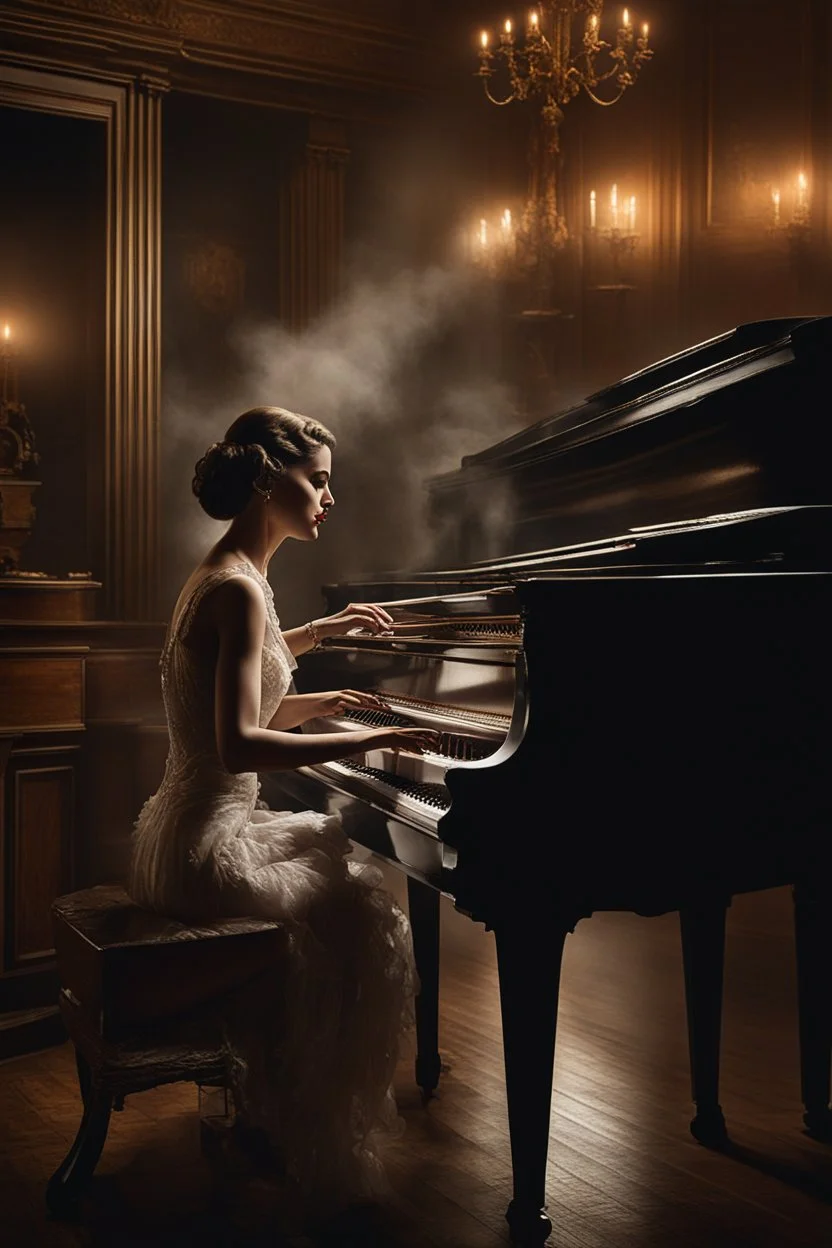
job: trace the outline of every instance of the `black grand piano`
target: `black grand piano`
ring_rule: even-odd
[[[397,623],[392,638],[357,635],[331,640],[303,660],[297,685],[304,691],[353,686],[381,693],[390,710],[360,712],[309,726],[320,732],[376,724],[429,725],[442,731],[440,751],[420,757],[383,751],[263,778],[270,804],[341,811],[348,835],[406,872],[419,974],[417,1081],[428,1096],[440,1079],[437,1028],[439,894],[496,933],[514,1182],[507,1218],[517,1243],[540,1244],[552,1229],[543,1207],[561,954],[567,932],[598,908],[680,914],[695,1110],[691,1130],[700,1141],[718,1145],[726,1139],[718,1082],[725,913],[734,893],[789,884],[794,889],[805,1126],[818,1137],[832,1139],[829,1103],[832,1000],[826,981],[832,942],[827,902],[830,861],[832,522],[829,443],[832,316],[752,323],[655,365],[461,463],[461,469],[430,482],[432,513],[444,558],[436,570],[382,575],[325,589],[331,611],[351,601],[383,601]]]

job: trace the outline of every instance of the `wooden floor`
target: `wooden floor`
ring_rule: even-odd
[[[705,1151],[688,1134],[690,1111],[677,919],[604,914],[582,923],[567,943],[555,1077],[548,1190],[554,1245],[565,1248],[816,1248],[832,1246],[832,1150],[810,1140],[801,1132],[789,895],[779,891],[736,900],[730,917],[723,1058],[723,1104],[733,1139],[732,1154]],[[0,1065],[0,1241],[4,1245],[233,1247],[284,1243],[270,1228],[267,1196],[251,1182],[221,1181],[199,1151],[196,1091],[188,1084],[130,1097],[124,1112],[115,1116],[82,1225],[69,1227],[47,1222],[43,1207],[44,1184],[72,1140],[80,1116],[71,1051],[67,1045]],[[386,1153],[396,1196],[390,1206],[357,1227],[342,1226],[325,1243],[396,1248],[494,1248],[508,1243],[503,1214],[511,1189],[493,941],[490,936],[448,908],[443,917],[442,1051],[449,1065],[439,1099],[423,1110],[406,1064],[400,1068],[396,1087],[408,1131]],[[529,950],[529,977],[534,980],[536,951]]]

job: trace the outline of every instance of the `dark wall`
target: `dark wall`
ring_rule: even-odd
[[[655,57],[616,105],[601,109],[582,95],[566,105],[562,133],[562,202],[571,236],[560,265],[558,300],[565,297],[579,330],[576,350],[561,372],[561,383],[579,382],[586,391],[683,347],[748,320],[830,310],[831,302],[829,203],[832,190],[830,124],[832,108],[832,10],[825,0],[642,0],[629,7],[636,23],[649,20]],[[479,98],[478,130],[466,140],[481,149],[485,177],[471,182],[471,202],[520,205],[526,172],[515,163],[536,102],[497,109],[481,98],[480,84],[469,75],[468,91]],[[618,293],[605,289],[616,283],[608,242],[588,230],[589,192],[597,190],[599,229],[606,226],[611,183],[618,183],[620,199],[637,195],[639,240],[619,282],[634,289]],[[468,72],[476,67],[475,32],[510,11],[464,1]],[[811,232],[788,231],[795,215],[796,183],[801,169],[809,176]],[[605,5],[603,36],[613,38],[618,5]],[[781,228],[774,229],[772,190],[781,191]],[[553,329],[555,336],[572,332],[565,320]]]
[[[288,115],[277,110],[174,93],[165,100],[163,121],[163,369],[165,381],[176,388],[186,388],[192,395],[215,394],[218,389],[233,389],[233,372],[239,363],[232,344],[235,330],[243,324],[278,318],[279,171],[294,130]]]
[[[34,496],[37,513],[33,534],[23,552],[22,567],[59,575],[92,568],[97,509],[102,489],[98,464],[103,427],[104,384],[103,363],[106,245],[106,140],[104,124],[13,108],[1,109],[3,188],[0,198],[0,320],[10,323],[19,360],[20,396],[34,428],[41,460],[38,476],[43,483]]]

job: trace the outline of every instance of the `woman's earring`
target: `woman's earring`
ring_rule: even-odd
[[[265,502],[269,501],[272,493],[270,480],[267,474],[265,472],[253,482],[253,489],[263,498]]]

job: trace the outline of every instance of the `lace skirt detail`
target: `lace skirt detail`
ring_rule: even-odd
[[[174,869],[164,853],[152,848],[159,839],[186,845],[181,822],[175,833],[152,798],[137,822],[132,891],[137,901],[195,920],[246,914],[278,920],[289,929],[289,953],[270,982],[256,981],[247,996],[235,1002],[225,1021],[238,1112],[246,1123],[265,1132],[285,1168],[295,1207],[320,1215],[387,1190],[378,1148],[380,1140],[402,1128],[390,1090],[403,1037],[412,1027],[416,984],[408,920],[382,885],[382,874],[370,864],[347,861],[351,848],[337,817],[310,812],[276,812],[216,797],[211,820],[199,809],[202,839]],[[196,814],[179,796],[179,817]]]

